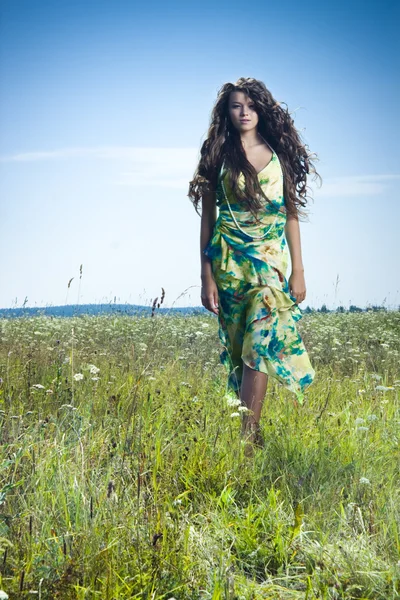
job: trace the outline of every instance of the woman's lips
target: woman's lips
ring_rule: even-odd
[[[245,120],[240,120],[241,123],[245,123],[250,122],[250,120],[244,119]]]

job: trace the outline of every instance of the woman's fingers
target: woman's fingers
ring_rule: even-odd
[[[218,315],[218,289],[215,285],[211,285],[211,289],[209,286],[202,288],[201,298],[202,304],[207,310],[217,315]]]
[[[208,310],[214,313],[214,314],[218,314],[218,300],[216,300],[214,294],[213,294],[208,297],[207,301],[208,307],[207,305]]]

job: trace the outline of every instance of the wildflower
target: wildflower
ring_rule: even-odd
[[[376,421],[378,419],[377,415],[373,414],[367,416],[367,420],[371,422],[374,421]]]
[[[239,406],[241,403],[240,399],[237,398],[233,396],[228,393],[224,397],[229,407]]]
[[[90,369],[90,373],[93,374],[97,374],[100,370],[99,368],[94,365],[89,365]]]
[[[73,376],[76,381],[82,380],[84,377],[82,373],[75,373],[77,374],[73,374],[75,375]]]
[[[370,480],[364,477],[362,477],[359,479],[359,483],[361,484],[368,485],[370,484]]]
[[[53,394],[54,393],[52,389],[47,389],[46,392],[46,394]]]
[[[361,394],[365,393],[366,390],[364,389],[360,389],[359,388],[358,393]]]
[[[366,421],[363,418],[359,417],[360,418],[356,418],[355,421],[355,425],[360,425]]]
[[[235,417],[239,417],[240,415],[240,413],[238,412],[234,412],[230,415],[233,419]]]
[[[95,376],[91,378],[91,380],[96,381],[98,381],[100,378],[96,376]]]
[[[365,432],[369,431],[369,428],[364,426],[360,426],[356,428],[356,431],[361,431]]]
[[[373,374],[370,376],[376,380],[381,380],[382,378],[383,377],[377,374]]]
[[[394,387],[392,386],[387,387],[382,385],[379,385],[375,387],[375,390],[382,391],[386,391],[394,389]]]
[[[38,389],[43,389],[46,387],[41,384],[34,384],[30,387]]]

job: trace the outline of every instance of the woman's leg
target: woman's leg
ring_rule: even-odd
[[[260,430],[260,425],[259,423],[264,399],[267,387],[268,377],[265,373],[251,369],[248,365],[243,362],[243,375],[240,394],[241,394],[241,400],[251,412],[248,414],[242,414],[242,425],[241,432],[243,437],[260,447],[264,447],[264,440]],[[251,456],[252,451],[248,446],[246,451],[250,451]]]
[[[249,423],[259,423],[262,409],[263,401],[267,390],[268,376],[264,373],[250,368],[247,364],[243,363],[243,374],[241,386],[241,401],[254,413],[249,416]]]

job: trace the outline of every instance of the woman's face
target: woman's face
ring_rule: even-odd
[[[228,108],[230,118],[234,127],[240,132],[245,132],[257,127],[258,121],[258,116],[255,104],[244,92],[235,91],[230,93]]]

